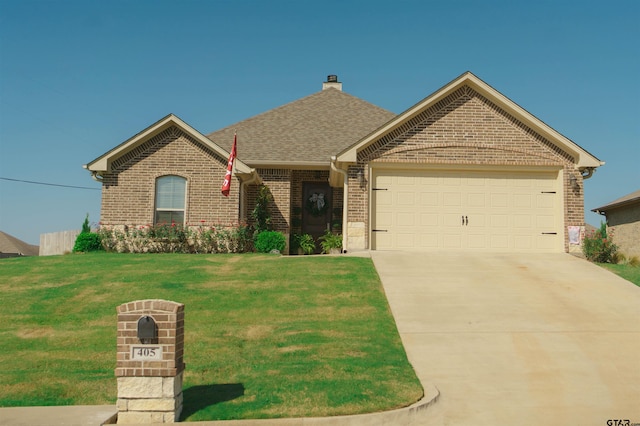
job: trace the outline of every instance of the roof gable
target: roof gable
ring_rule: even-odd
[[[541,121],[471,73],[467,72],[462,75],[386,123],[358,142],[339,154],[337,160],[344,163],[354,163],[357,159],[357,153],[389,134],[402,128],[407,123],[427,109],[434,107],[455,91],[467,86],[490,101],[554,145],[560,150],[568,153],[574,157],[576,165],[580,168],[588,168],[599,167],[604,163]]]
[[[204,136],[175,115],[170,114],[145,129],[106,153],[83,166],[86,169],[95,173],[105,172],[111,170],[111,166],[115,161],[131,151],[135,149],[150,139],[173,126],[177,127],[224,158],[228,158],[231,153]],[[236,158],[235,169],[236,173],[245,174],[251,174],[251,169],[243,162]]]
[[[208,138],[225,147],[230,147],[234,131],[238,132],[238,156],[253,167],[282,166],[316,166],[329,167],[330,158],[392,118],[395,114],[334,88],[329,88],[208,134]]]

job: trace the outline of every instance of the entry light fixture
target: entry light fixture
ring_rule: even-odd
[[[366,182],[363,170],[359,170],[357,173],[357,177],[360,187],[363,188],[366,184]]]
[[[571,174],[569,178],[569,182],[574,191],[579,191],[580,189],[580,187],[575,176],[576,175]]]

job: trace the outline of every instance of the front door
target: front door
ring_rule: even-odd
[[[327,182],[303,182],[302,213],[302,233],[311,235],[316,242],[316,253],[319,253],[321,250],[318,238],[323,235],[330,226],[331,214],[331,188]]]

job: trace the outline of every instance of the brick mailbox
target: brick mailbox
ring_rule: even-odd
[[[118,423],[172,423],[178,421],[182,408],[183,397],[182,392],[183,373],[185,366],[183,360],[184,338],[184,304],[163,300],[140,300],[123,304],[117,307],[117,363],[115,374],[117,378],[118,398],[117,402],[118,416]]]

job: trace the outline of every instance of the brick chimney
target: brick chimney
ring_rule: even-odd
[[[338,81],[338,79],[337,75],[328,75],[327,77],[327,81],[323,83],[322,90],[325,90],[330,88],[334,88],[340,91],[342,91],[342,83]]]

